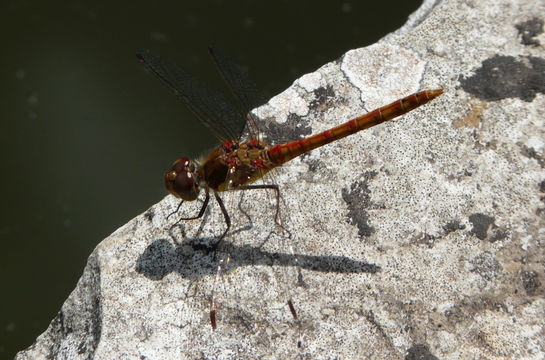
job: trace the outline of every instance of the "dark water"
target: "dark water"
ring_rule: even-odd
[[[352,1],[181,1],[144,2],[3,0],[0,5],[0,144],[1,148],[0,285],[0,358],[11,359],[16,352],[28,346],[45,329],[75,285],[93,248],[111,232],[165,196],[162,180],[163,171],[180,155],[195,155],[215,144],[214,140],[201,125],[192,121],[184,106],[136,61],[134,54],[138,48],[150,48],[176,61],[216,86],[221,82],[207,57],[206,45],[218,45],[240,63],[248,66],[255,81],[270,94],[279,93],[299,77],[338,57],[348,50],[368,45],[400,26],[421,2],[414,0]]]

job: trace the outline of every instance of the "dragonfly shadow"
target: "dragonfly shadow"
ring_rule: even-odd
[[[205,276],[216,274],[217,262],[213,260],[214,256],[214,249],[201,239],[192,239],[176,245],[166,239],[158,239],[149,245],[136,261],[135,270],[151,280],[160,280],[172,272],[177,272],[183,277],[193,280],[197,280]],[[342,256],[293,255],[285,253],[264,251],[257,247],[249,246],[238,246],[226,241],[222,245],[223,251],[227,251],[230,255],[232,260],[230,267],[258,265],[293,266],[305,269],[322,272],[351,273],[375,273],[381,271],[380,266]]]

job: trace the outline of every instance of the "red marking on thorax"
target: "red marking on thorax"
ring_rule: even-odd
[[[232,146],[232,142],[227,140],[223,142],[223,146],[227,148],[230,148]]]

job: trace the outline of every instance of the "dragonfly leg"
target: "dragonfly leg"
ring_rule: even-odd
[[[289,299],[287,303],[290,311],[294,319],[297,319],[297,314],[295,308],[291,299]]]
[[[237,190],[241,190],[262,189],[270,189],[275,191],[276,204],[275,223],[281,226],[279,222],[279,214],[280,206],[279,208],[280,198],[280,191],[278,185],[274,184],[260,184],[258,185],[244,185],[237,187]]]
[[[258,185],[244,185],[237,188],[242,190],[259,189],[270,189],[275,191],[276,195],[276,206],[275,223],[277,224],[288,233],[288,234],[291,239],[291,232],[284,227],[279,220],[280,193],[278,185],[272,184],[262,184]],[[288,307],[293,318],[297,320],[297,313],[295,308],[291,299],[290,298],[287,302]]]
[[[278,185],[274,184],[259,184],[257,185],[244,185],[236,188],[239,190],[263,189],[270,189],[275,191],[276,202],[276,206],[275,223],[287,232],[291,239],[292,233],[284,227],[279,220],[280,195],[280,191]],[[294,319],[297,319],[297,313],[295,308],[291,299],[288,299],[287,304],[291,314]]]
[[[231,222],[230,217],[228,213],[222,200],[218,194],[214,192],[214,194],[215,198],[219,205],[224,217],[227,227],[219,239],[213,247],[215,251],[226,235],[229,230],[231,226]]]
[[[275,191],[276,204],[275,223],[280,227],[287,233],[289,238],[293,238],[291,232],[281,223],[279,215],[280,215],[280,191],[278,185],[274,184],[260,184],[258,185],[245,185],[237,187],[237,189],[247,190],[256,189],[270,189]]]
[[[199,212],[196,216],[184,218],[183,217],[177,220],[173,225],[173,226],[177,224],[181,221],[198,219],[202,217],[208,205],[209,200],[210,196],[209,197],[209,192],[207,189],[206,194],[206,196],[202,206]],[[181,206],[183,202],[183,200],[182,200],[174,213],[178,211]],[[171,214],[169,216],[173,214],[171,212]]]
[[[167,217],[166,219],[168,220],[170,217],[178,212],[184,202],[184,200],[181,200],[175,211],[171,212]]]

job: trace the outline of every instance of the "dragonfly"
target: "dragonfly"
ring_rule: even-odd
[[[209,203],[211,193],[219,205],[225,221],[226,228],[213,246],[215,251],[231,228],[231,218],[222,199],[220,194],[227,191],[241,190],[271,190],[275,192],[276,204],[275,222],[278,224],[280,192],[278,185],[274,183],[254,184],[257,180],[261,179],[272,170],[305,153],[360,131],[377,125],[407,113],[429,102],[443,93],[443,89],[425,90],[414,93],[330,129],[302,139],[275,145],[268,145],[260,134],[257,116],[251,111],[266,102],[245,69],[223,54],[220,49],[209,47],[209,53],[220,74],[237,101],[238,106],[179,66],[164,59],[149,50],[142,50],[137,53],[137,58],[179,97],[183,100],[198,120],[210,130],[219,141],[219,145],[200,160],[195,160],[185,157],[178,158],[164,175],[164,183],[169,193],[181,201],[173,214],[178,212],[184,201],[195,201],[203,191],[204,200],[200,209],[195,216],[183,217],[177,221],[188,221],[202,218]],[[211,301],[210,320],[213,329],[217,328],[215,302]],[[298,318],[293,303],[291,299],[286,302],[293,317]]]

